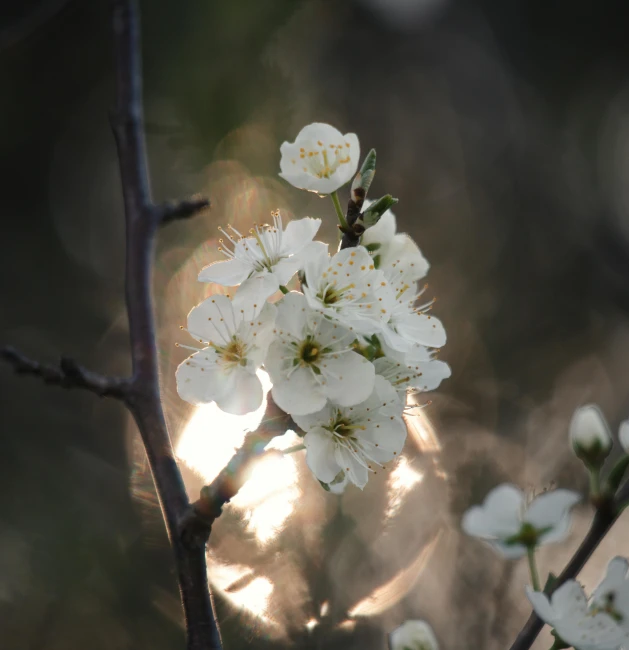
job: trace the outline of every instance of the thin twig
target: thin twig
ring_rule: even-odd
[[[193,197],[193,198],[176,202],[169,202],[156,206],[156,219],[161,225],[165,225],[171,222],[192,217],[196,215],[203,210],[210,207],[210,201],[203,197]]]
[[[66,389],[78,388],[90,391],[101,397],[112,397],[127,402],[131,399],[130,382],[128,378],[109,377],[98,374],[84,368],[71,358],[61,357],[60,361],[58,366],[41,363],[31,359],[13,347],[5,347],[0,350],[0,357],[11,365],[17,374],[33,375],[42,379],[44,383],[59,386]]]
[[[624,506],[629,498],[629,480],[622,487],[614,499],[610,501],[602,503],[598,508],[590,528],[584,539],[575,553],[550,589],[546,590],[547,595],[552,594],[555,590],[567,581],[576,577],[592,554],[599,545],[622,512]],[[544,622],[533,611],[529,618],[511,646],[509,650],[528,650],[532,645],[544,626]]]

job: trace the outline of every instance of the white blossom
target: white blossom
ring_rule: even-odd
[[[625,420],[627,421],[622,422],[619,429],[619,441],[625,453],[629,455],[629,420]]]
[[[237,295],[239,302],[248,302],[255,298],[260,305],[281,286],[286,285],[296,272],[303,268],[305,258],[313,248],[313,239],[321,224],[321,220],[308,217],[292,221],[284,229],[280,213],[277,211],[273,213],[273,225],[256,226],[250,230],[251,236],[245,237],[233,227],[228,226],[228,232],[220,229],[232,249],[228,248],[224,239],[219,240],[221,244],[219,250],[229,259],[210,264],[199,273],[198,280],[204,282],[213,282],[226,286],[240,285]]]
[[[376,267],[386,272],[391,270],[391,275],[399,272],[401,268],[405,269],[405,280],[415,283],[426,275],[430,266],[417,245],[407,233],[396,233],[396,218],[392,210],[387,210],[375,225],[367,229],[361,237],[361,244],[372,254]],[[363,209],[364,213],[373,202],[365,199]]]
[[[367,399],[373,391],[375,373],[373,364],[353,350],[354,335],[338,324],[329,320],[321,313],[310,308],[304,295],[296,292],[290,292],[279,302],[274,339],[269,348],[265,366],[273,385],[272,391],[273,399],[282,410],[293,415],[303,415],[321,410],[329,399],[343,406],[352,406]]]
[[[344,407],[329,403],[317,413],[294,417],[295,422],[305,431],[306,460],[310,469],[319,480],[329,484],[336,479],[340,471],[344,471],[350,481],[362,489],[367,482],[369,471],[373,471],[383,463],[388,462],[401,452],[406,438],[406,428],[402,418],[402,405],[394,389],[382,377],[376,377],[373,392],[367,400],[354,406]]]
[[[439,650],[438,642],[430,625],[422,620],[408,620],[390,634],[390,646],[391,650]]]
[[[373,361],[377,374],[387,379],[398,392],[402,395],[408,391],[415,392],[422,392],[435,390],[443,380],[451,376],[451,369],[447,363],[433,358],[433,353],[427,348],[423,346],[414,346],[411,352],[403,354],[391,348],[383,343],[380,349],[380,356]]]
[[[626,648],[629,641],[629,589],[626,575],[628,564],[625,558],[616,557],[609,562],[605,577],[595,591],[589,602],[581,585],[574,580],[569,580],[557,589],[549,599],[547,595],[527,587],[527,595],[535,611],[542,620],[554,628],[556,634],[562,641],[578,650],[618,650],[621,646]]]
[[[462,529],[469,535],[482,539],[507,558],[518,558],[525,554],[528,546],[534,546],[561,541],[567,536],[570,526],[570,510],[581,498],[579,494],[563,489],[544,492],[528,503],[523,492],[512,484],[501,484],[489,493],[481,506],[474,506],[466,511],[462,520]]]
[[[228,413],[240,415],[256,410],[262,404],[263,394],[262,386],[256,372],[261,365],[272,337],[276,311],[275,306],[265,303],[259,314],[255,316],[253,305],[248,310],[235,307],[228,297],[219,295],[208,298],[191,310],[188,319],[188,332],[200,343],[206,345],[203,349],[196,351],[178,367],[176,374],[178,392],[183,399],[193,404],[205,403],[215,401],[219,408]]]
[[[375,269],[372,259],[363,247],[355,247],[342,250],[330,258],[320,250],[306,260],[305,269],[306,284],[302,289],[311,308],[321,311],[324,315],[358,334],[369,335],[381,331],[390,316],[395,300],[390,288],[382,272]]]
[[[360,154],[360,149],[357,136],[351,133],[343,135],[335,128],[327,124],[313,123],[303,128],[297,136],[294,143],[285,142],[281,145],[280,176],[297,188],[313,191],[323,195],[332,193],[351,180],[356,173]]]
[[[587,463],[594,465],[601,465],[612,447],[612,438],[605,419],[599,408],[594,405],[587,405],[576,410],[571,421],[569,432],[571,443],[575,454]]]

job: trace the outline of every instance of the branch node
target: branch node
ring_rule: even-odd
[[[189,218],[194,216],[205,209],[210,207],[210,202],[207,198],[197,195],[189,199],[185,199],[177,202],[168,202],[155,206],[155,213],[158,224],[165,225],[171,222]]]

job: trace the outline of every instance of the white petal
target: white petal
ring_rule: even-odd
[[[419,376],[413,376],[406,382],[400,385],[411,387],[425,391],[430,391],[436,389],[443,380],[451,377],[451,370],[448,364],[439,360],[435,360],[427,362],[421,362],[407,369]]]
[[[202,269],[198,276],[198,280],[202,282],[213,282],[225,286],[233,286],[238,285],[244,281],[253,271],[253,267],[238,259],[232,259],[228,260],[215,262]]]
[[[299,220],[290,221],[284,231],[282,238],[282,246],[281,253],[284,255],[293,254],[302,250],[307,244],[311,243],[321,224],[321,219],[307,217]]]
[[[321,426],[328,426],[333,414],[333,410],[330,404],[326,404],[321,410],[315,413],[304,415],[294,415],[293,418],[297,425],[303,430],[307,432],[312,429]]]
[[[373,391],[375,375],[375,369],[372,363],[362,356],[355,352],[347,352],[336,355],[328,355],[320,365],[325,381],[324,390],[329,399],[342,406],[352,406],[366,400]]]
[[[264,306],[267,299],[275,293],[279,288],[279,282],[277,277],[272,273],[260,273],[244,281],[238,288],[232,301],[234,309],[238,310],[242,309],[244,313],[244,318],[251,318],[258,315]]]
[[[612,438],[608,428],[607,423],[600,409],[595,405],[587,405],[576,410],[571,421],[570,428],[570,438],[573,446],[578,445],[586,449],[598,443],[605,449],[610,449],[612,445]]]
[[[462,522],[463,530],[469,535],[485,538],[494,538],[505,539],[519,533],[521,528],[520,513],[524,500],[524,496],[518,488],[510,484],[503,484],[493,489],[486,497],[483,505],[470,508],[464,515]]]
[[[570,509],[581,500],[581,495],[575,492],[563,489],[559,489],[541,494],[531,503],[527,510],[523,520],[531,524],[538,530],[554,526],[559,523]]]
[[[572,618],[576,618],[587,614],[588,606],[588,600],[582,587],[579,583],[574,580],[568,580],[555,591],[551,597],[551,604],[557,618],[560,619],[568,616]]]
[[[324,429],[317,427],[308,431],[304,437],[303,442],[306,448],[306,461],[313,474],[320,480],[326,483],[333,481],[341,469],[338,464],[335,458],[335,445],[331,434]]]
[[[192,404],[199,404],[212,402],[223,393],[225,384],[228,380],[228,375],[223,373],[220,366],[216,365],[217,355],[213,349],[206,349],[194,354],[179,365],[176,372],[177,389],[181,398]]]
[[[264,394],[261,383],[257,375],[251,373],[243,368],[237,367],[231,374],[233,381],[224,394],[216,399],[217,406],[224,412],[236,415],[244,415],[258,409],[262,403]]]
[[[526,594],[536,614],[546,623],[552,626],[554,626],[556,619],[556,615],[553,608],[550,603],[547,595],[541,592],[535,591],[528,585],[524,588],[526,589]]]
[[[613,594],[613,608],[623,616],[623,622],[629,624],[629,580],[626,573],[629,569],[629,563],[627,559],[622,557],[614,557],[609,561],[605,576],[592,595],[592,601],[603,607],[607,606],[608,595]]]
[[[363,235],[360,242],[362,246],[377,243],[382,245],[389,243],[393,238],[396,232],[396,220],[394,214],[388,209],[375,225],[367,229]],[[364,213],[374,201],[369,200],[365,200],[363,206]]]
[[[629,455],[629,420],[625,420],[627,421],[622,422],[619,429],[619,441],[625,453]]]
[[[439,650],[439,645],[432,629],[425,621],[419,620],[409,620],[393,631],[390,635],[390,644],[391,650],[407,650],[411,648],[421,648],[421,650]]]
[[[189,332],[195,339],[222,345],[227,344],[237,329],[240,319],[234,313],[231,300],[227,296],[215,295],[206,299],[190,311],[187,323]]]
[[[276,320],[277,328],[284,331],[298,339],[302,339],[307,322],[308,308],[307,301],[302,293],[291,291],[282,298],[277,305],[278,314]]]
[[[345,142],[349,144],[349,152],[350,162],[346,165],[342,165],[338,168],[342,170],[346,178],[345,182],[351,181],[357,172],[360,156],[360,147],[357,135],[352,133],[348,133],[343,136]]]
[[[278,381],[273,383],[272,393],[274,401],[283,410],[293,416],[314,413],[319,411],[326,405],[326,398],[315,381],[312,371],[306,368],[299,368],[291,374],[290,378],[282,378]]]
[[[387,462],[402,451],[407,437],[407,429],[405,424],[401,417],[395,418],[391,419],[387,418],[369,427],[364,431],[360,433],[359,438],[378,445],[377,449],[370,450],[370,456],[377,462]],[[378,424],[381,426],[374,426]]]
[[[395,326],[399,335],[403,336],[408,342],[417,343],[431,347],[442,347],[446,341],[446,332],[440,320],[430,315],[415,313],[409,313],[408,317],[396,321]]]
[[[281,285],[285,286],[290,280],[303,266],[303,262],[298,254],[293,256],[279,260],[273,267],[274,271],[273,272],[278,281],[278,285]]]
[[[343,140],[344,136],[338,129],[326,123],[312,123],[303,127],[296,137],[295,143],[304,140],[316,141],[321,140],[324,144],[339,143]]]
[[[368,470],[359,462],[355,456],[344,447],[336,445],[335,452],[335,458],[338,465],[345,471],[349,478],[349,480],[362,490],[368,481]]]

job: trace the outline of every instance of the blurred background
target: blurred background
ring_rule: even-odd
[[[209,290],[195,281],[198,270],[216,258],[216,227],[229,222],[244,229],[279,207],[285,216],[322,216],[328,242],[334,238],[332,202],[294,189],[278,179],[279,145],[315,120],[358,134],[364,152],[375,146],[379,163],[372,193],[399,196],[398,224],[416,239],[431,264],[429,291],[450,338],[440,357],[451,364],[454,376],[420,402],[432,402],[409,420],[409,439],[401,461],[341,498],[323,492],[298,454],[254,468],[251,480],[222,516],[212,536],[208,562],[227,650],[303,648],[383,650],[388,632],[409,617],[429,620],[445,650],[506,648],[530,612],[522,590],[528,579],[524,562],[506,562],[458,531],[461,513],[500,481],[511,480],[532,493],[556,485],[586,492],[587,475],[568,449],[567,426],[574,408],[591,400],[601,405],[614,432],[629,412],[629,65],[629,5],[621,0],[309,0],[228,1],[142,2],[147,132],[154,196],[159,200],[201,192],[212,198],[212,211],[161,231],[155,277],[165,408],[191,496],[216,474],[241,440],[244,426],[205,406],[195,411],[176,396],[174,377],[186,314]],[[128,371],[127,336],[123,298],[123,220],[117,163],[107,115],[114,99],[108,3],[104,0],[22,0],[0,8],[0,131],[1,251],[0,340],[51,363],[63,352],[102,372]],[[50,388],[1,368],[0,539],[0,647],[15,650],[173,650],[185,647],[181,614],[167,539],[134,426],[121,406],[86,394]],[[580,577],[592,587],[612,554],[629,554],[629,518],[620,520]],[[569,541],[540,552],[541,571],[558,570],[577,547],[593,512],[581,505]],[[535,648],[551,646],[547,632]],[[276,446],[294,444],[289,433]]]

